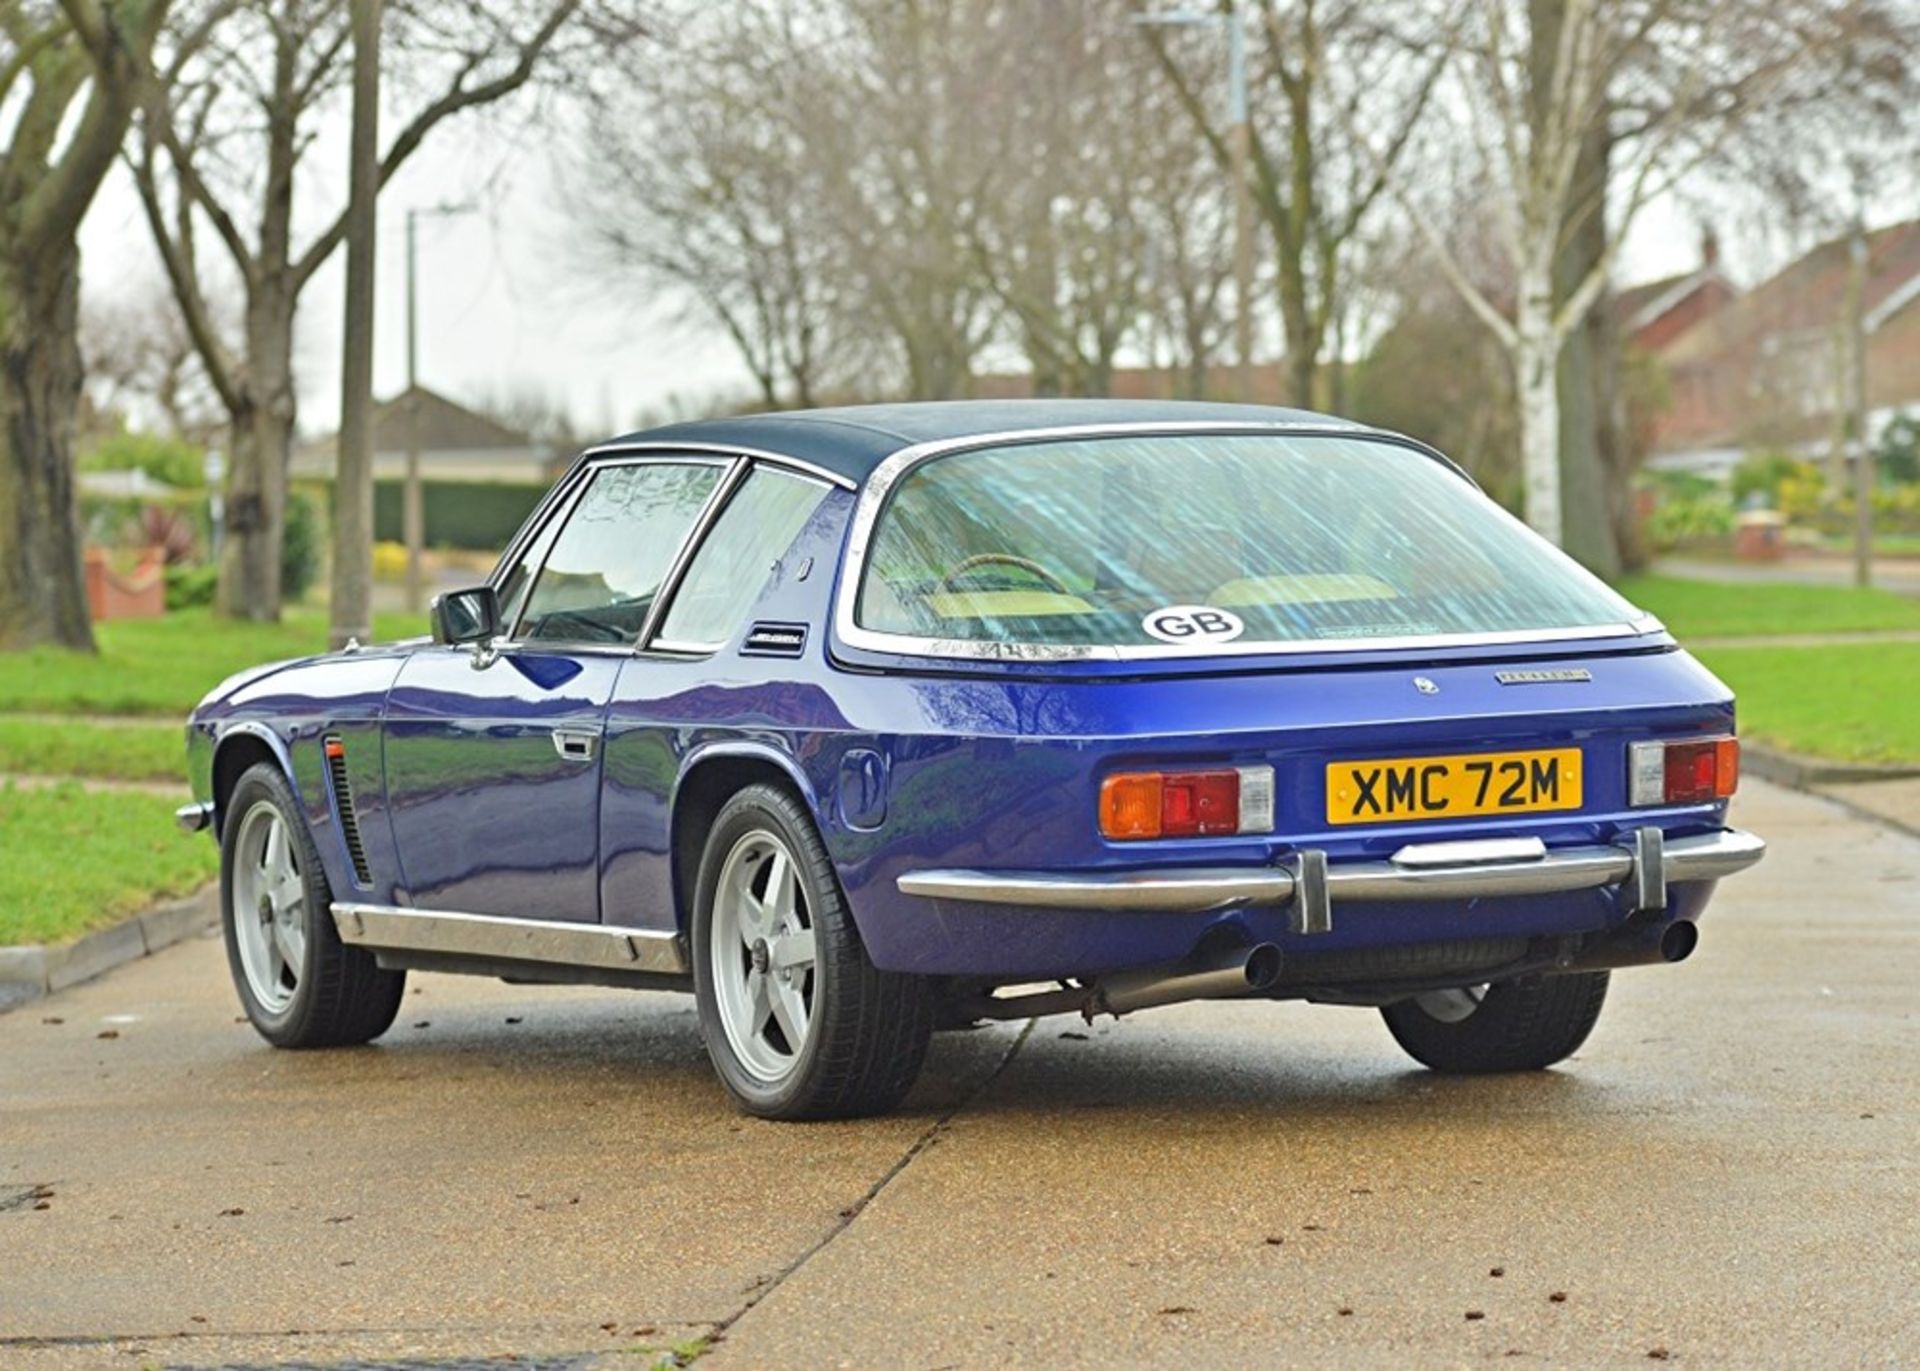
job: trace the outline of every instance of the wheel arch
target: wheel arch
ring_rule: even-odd
[[[216,743],[211,772],[215,833],[221,832],[227,812],[229,798],[240,777],[255,765],[266,762],[276,765],[290,784],[294,784],[294,773],[285,743],[272,730],[261,724],[243,723],[228,729]]]
[[[675,785],[669,830],[671,878],[677,928],[684,933],[690,928],[695,881],[710,823],[731,796],[756,783],[770,784],[791,793],[809,812],[824,832],[816,791],[789,754],[756,744],[720,744],[690,755]]]

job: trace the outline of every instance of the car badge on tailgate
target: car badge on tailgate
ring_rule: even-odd
[[[1590,670],[1583,668],[1565,669],[1539,669],[1499,671],[1495,673],[1497,681],[1503,685],[1543,684],[1549,683],[1588,682],[1593,679]]]

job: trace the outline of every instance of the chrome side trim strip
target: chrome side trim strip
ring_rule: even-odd
[[[1203,912],[1247,904],[1288,905],[1306,882],[1318,884],[1320,862],[1301,862],[1298,873],[1284,868],[1215,868],[1080,874],[943,870],[906,873],[896,883],[903,894],[983,903],[1116,912]],[[1597,845],[1553,850],[1534,860],[1475,860],[1451,865],[1403,866],[1391,861],[1325,864],[1327,903],[1457,899],[1545,894],[1628,884],[1639,868],[1635,848]],[[1664,841],[1659,861],[1668,883],[1719,879],[1750,867],[1765,854],[1764,840],[1736,829]]]
[[[833,608],[833,631],[839,642],[851,648],[892,654],[953,660],[1045,662],[1084,661],[1119,662],[1264,656],[1299,656],[1346,652],[1580,642],[1641,637],[1665,632],[1660,620],[1645,613],[1624,622],[1570,628],[1213,644],[1198,649],[1176,644],[1133,645],[1039,644],[921,637],[866,629],[856,623],[856,608],[867,558],[881,509],[893,486],[913,467],[925,461],[963,451],[1038,442],[1126,436],[1213,434],[1339,436],[1399,445],[1444,466],[1478,489],[1472,478],[1448,458],[1417,440],[1343,420],[1258,422],[1250,421],[1176,421],[1066,426],[986,434],[924,442],[901,449],[877,465],[860,488]]]
[[[937,870],[902,874],[896,882],[901,893],[923,897],[1053,908],[1116,911],[1205,912],[1251,903],[1280,904],[1291,899],[1295,879],[1283,868],[1253,868],[1071,875],[1039,872],[991,872],[972,870]]]
[[[342,942],[371,949],[463,955],[574,966],[687,975],[689,964],[679,935],[656,931],[415,909],[364,903],[336,903],[330,908]]]

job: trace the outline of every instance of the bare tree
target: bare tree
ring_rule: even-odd
[[[321,115],[338,106],[349,44],[346,0],[205,0],[183,14],[179,48],[142,113],[142,137],[130,158],[147,217],[190,333],[233,429],[219,605],[237,618],[274,619],[281,612],[280,562],[289,451],[297,417],[293,362],[295,317],[301,294],[346,237],[346,209],[340,206],[311,234],[298,233],[295,191]],[[583,0],[425,0],[391,8],[385,46],[393,54],[395,102],[410,105],[379,160],[378,183],[384,186],[440,124],[462,112],[498,102],[528,86],[545,67],[595,62],[636,31],[631,17],[605,17]],[[210,316],[202,241],[206,234],[240,280],[245,300],[238,347],[223,339]]]
[[[1414,222],[1444,274],[1505,349],[1515,376],[1526,516],[1535,529],[1558,544],[1564,537],[1559,360],[1569,337],[1602,298],[1620,242],[1645,204],[1723,146],[1733,130],[1779,100],[1797,72],[1843,48],[1871,6],[1852,0],[1641,0],[1608,4],[1587,0],[1476,0],[1458,33],[1457,102],[1466,117],[1469,146],[1485,155],[1479,169],[1516,284],[1511,300],[1491,298],[1466,273],[1435,215],[1406,193],[1408,178],[1395,178]],[[1563,276],[1567,243],[1595,222],[1604,225],[1604,243],[1586,248],[1582,269]]]
[[[225,427],[225,414],[199,360],[199,354],[164,281],[155,281],[82,306],[80,341],[89,398],[95,410],[121,413],[139,424],[161,427],[195,443],[211,443]],[[208,301],[221,336],[229,335],[234,311],[222,296]]]
[[[72,489],[72,434],[83,382],[79,345],[79,226],[121,144],[167,7],[166,0],[18,0],[0,7],[0,243],[0,649],[49,642],[90,650],[92,637],[81,577],[80,542]]]
[[[1426,21],[1405,33],[1387,31],[1377,20],[1378,6],[1345,0],[1221,0],[1229,22],[1251,22],[1255,44],[1249,72],[1252,123],[1249,156],[1255,210],[1272,240],[1273,273],[1294,403],[1320,404],[1318,375],[1345,290],[1346,249],[1358,238],[1418,126],[1445,65],[1444,25]],[[1208,30],[1176,38],[1157,26],[1145,30],[1159,66],[1222,172],[1231,173],[1233,157],[1229,131],[1209,94],[1209,82],[1219,83],[1217,36]],[[1369,139],[1363,151],[1354,144],[1362,128]]]

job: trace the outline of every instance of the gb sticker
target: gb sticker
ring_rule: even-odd
[[[1230,611],[1205,605],[1176,605],[1155,609],[1141,621],[1145,631],[1161,641],[1174,644],[1201,644],[1230,642],[1245,632],[1242,620]]]

